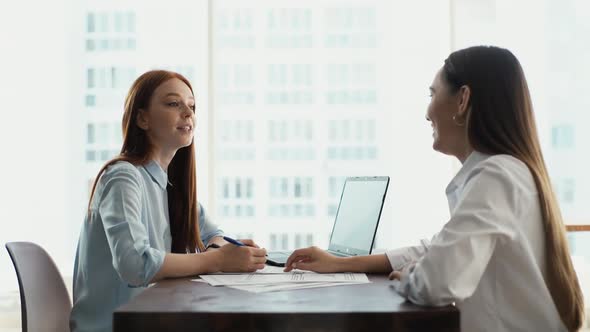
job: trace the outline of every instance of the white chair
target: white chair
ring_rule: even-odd
[[[19,285],[21,303],[22,331],[53,331],[58,332],[69,331],[69,318],[72,306],[69,295],[62,277],[54,262],[46,251],[38,245],[28,242],[9,242],[6,246],[15,268]]]

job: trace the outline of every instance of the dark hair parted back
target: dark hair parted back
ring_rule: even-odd
[[[508,154],[524,162],[532,173],[538,192],[544,225],[547,275],[545,281],[562,320],[569,331],[576,331],[581,327],[584,317],[583,295],[571,260],[561,213],[551,185],[550,180],[539,142],[530,94],[522,68],[516,57],[509,50],[488,46],[477,46],[453,52],[445,61],[441,74],[453,93],[457,92],[463,85],[469,87],[471,92],[466,118],[467,134],[470,145],[476,150],[488,154]]]

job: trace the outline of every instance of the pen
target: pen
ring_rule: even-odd
[[[226,236],[223,236],[223,238],[224,240],[237,246],[245,246],[245,244],[238,240],[236,240]]]

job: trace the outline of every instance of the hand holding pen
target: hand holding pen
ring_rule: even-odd
[[[228,242],[229,244],[223,246],[217,251],[222,255],[220,269],[223,272],[252,272],[265,267],[266,257],[266,249],[261,248],[249,239],[236,240],[232,238],[224,236],[224,240]]]
[[[223,239],[228,242],[237,246],[244,246],[246,245],[242,242],[238,240],[236,240],[227,236],[223,236]]]

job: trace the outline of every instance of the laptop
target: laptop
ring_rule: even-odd
[[[367,255],[371,253],[387,190],[389,182],[389,176],[373,176],[371,177],[349,177],[345,180],[329,243],[328,252],[334,255],[344,257],[362,255]],[[292,251],[272,251],[267,254],[267,265],[284,266]]]

